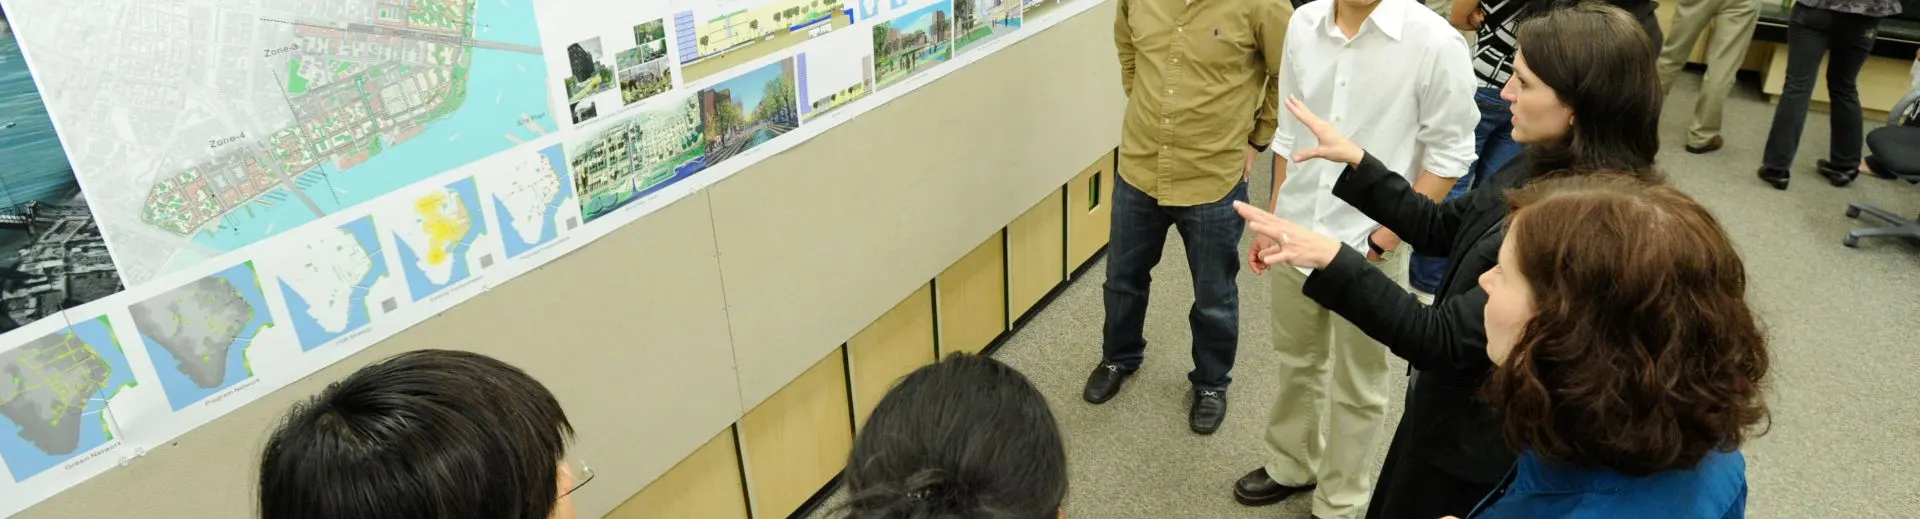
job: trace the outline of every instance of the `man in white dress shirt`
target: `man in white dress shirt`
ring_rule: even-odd
[[[1474,130],[1481,116],[1473,99],[1476,83],[1466,40],[1446,20],[1416,0],[1319,0],[1300,7],[1289,22],[1279,85],[1281,100],[1294,96],[1412,184],[1415,190],[1438,202],[1475,161]],[[1377,439],[1387,402],[1388,350],[1301,293],[1306,272],[1283,267],[1270,274],[1273,345],[1280,354],[1280,389],[1265,436],[1272,459],[1235,483],[1235,498],[1247,505],[1275,504],[1300,491],[1314,489],[1313,515],[1323,519],[1360,517],[1370,496]],[[1273,142],[1275,214],[1360,250],[1392,278],[1406,285],[1408,253],[1399,238],[1330,192],[1345,165],[1326,160],[1289,164],[1291,155],[1317,146],[1312,135],[1297,120],[1283,116]],[[1256,257],[1248,259],[1257,274],[1267,269]],[[1257,237],[1252,250],[1258,251],[1272,245]],[[1323,418],[1331,430],[1324,438],[1320,433]]]

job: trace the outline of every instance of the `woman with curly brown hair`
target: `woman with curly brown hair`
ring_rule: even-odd
[[[1495,266],[1478,280],[1488,297],[1484,314],[1489,357],[1496,366],[1482,393],[1499,417],[1506,441],[1522,454],[1504,481],[1469,517],[1689,517],[1711,519],[1743,517],[1747,489],[1740,446],[1768,416],[1762,396],[1770,363],[1767,342],[1746,299],[1747,280],[1742,260],[1718,221],[1703,207],[1677,189],[1616,175],[1583,175],[1536,182],[1510,196],[1515,209]]]

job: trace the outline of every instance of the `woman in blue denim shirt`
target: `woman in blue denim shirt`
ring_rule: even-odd
[[[1482,394],[1499,416],[1507,442],[1523,454],[1503,481],[1469,518],[1646,517],[1743,518],[1747,489],[1740,446],[1768,416],[1763,397],[1769,366],[1768,345],[1746,300],[1747,279],[1740,256],[1713,215],[1677,188],[1620,175],[1596,174],[1541,180],[1509,196],[1515,208],[1499,253],[1499,266],[1481,275],[1480,284],[1488,295],[1484,314],[1489,358],[1497,365]]]

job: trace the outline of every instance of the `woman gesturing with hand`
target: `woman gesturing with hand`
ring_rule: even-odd
[[[1275,264],[1310,270],[1301,292],[1409,362],[1416,374],[1368,508],[1368,518],[1465,516],[1503,477],[1518,455],[1503,442],[1499,423],[1475,394],[1491,370],[1483,318],[1488,295],[1476,281],[1496,264],[1509,208],[1504,192],[1541,177],[1618,170],[1650,183],[1661,182],[1654,170],[1661,92],[1653,61],[1653,43],[1634,17],[1614,6],[1590,2],[1545,11],[1519,25],[1513,74],[1500,93],[1513,110],[1513,138],[1528,148],[1465,196],[1440,204],[1415,191],[1404,176],[1390,170],[1296,100],[1286,102],[1287,110],[1317,138],[1317,146],[1288,158],[1295,161],[1324,160],[1346,164],[1331,192],[1421,252],[1450,259],[1432,305],[1423,304],[1405,288],[1369,264],[1365,254],[1256,207],[1237,203],[1235,207],[1257,235],[1249,259],[1258,271]]]

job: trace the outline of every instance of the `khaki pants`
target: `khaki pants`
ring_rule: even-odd
[[[1388,350],[1352,325],[1302,294],[1301,289],[1307,277],[1295,269],[1283,267],[1270,270],[1272,338],[1280,360],[1280,391],[1270,414],[1265,440],[1272,459],[1266,467],[1269,476],[1282,485],[1295,486],[1317,483],[1311,513],[1321,519],[1342,519],[1363,517],[1374,480],[1373,463],[1387,403]],[[1374,265],[1403,287],[1407,286],[1409,246],[1403,244]],[[1328,435],[1321,434],[1323,420],[1328,426]]]
[[[1711,22],[1712,29],[1705,55],[1707,67],[1687,137],[1688,146],[1703,146],[1720,133],[1724,103],[1740,67],[1745,59],[1758,16],[1755,0],[1680,0],[1657,64],[1658,74],[1664,91],[1670,90],[1675,76],[1684,68],[1701,34]]]

